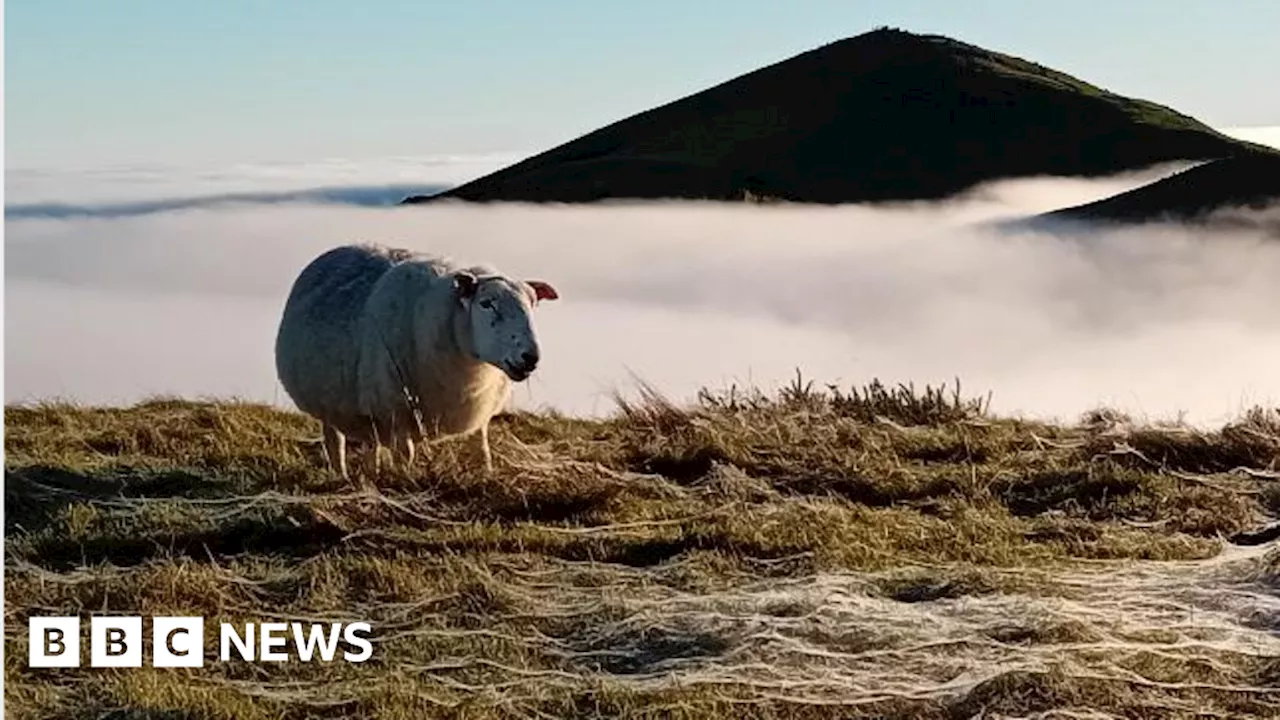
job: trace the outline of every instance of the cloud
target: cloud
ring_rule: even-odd
[[[157,202],[161,200],[213,198],[230,195],[281,194],[323,188],[351,188],[399,186],[416,187],[451,186],[505,166],[520,158],[518,153],[479,155],[413,156],[355,160],[340,158],[323,159],[307,162],[242,164],[231,166],[182,166],[159,164],[79,168],[75,167],[5,168],[6,211],[21,205],[63,205],[87,207]]]
[[[750,384],[772,389],[792,378],[797,367],[818,382],[943,382],[957,376],[972,393],[993,392],[996,410],[1068,418],[1102,404],[1165,418],[1185,410],[1192,421],[1218,423],[1249,405],[1280,400],[1280,284],[1280,245],[1242,231],[1212,235],[1159,226],[1070,237],[989,228],[987,222],[1086,201],[1138,185],[1169,170],[1094,181],[1043,178],[988,186],[957,203],[878,208],[646,203],[586,207],[440,205],[384,208],[303,204],[206,206],[121,217],[6,219],[6,402],[61,396],[94,403],[126,403],[154,393],[242,397],[289,404],[275,379],[272,349],[279,313],[292,280],[315,255],[341,242],[378,241],[494,264],[512,274],[554,282],[563,298],[537,310],[545,360],[538,374],[516,391],[517,404],[586,414],[612,410],[606,394],[638,374],[677,398],[689,398],[699,387]]]
[[[127,202],[85,204],[63,203],[31,203],[5,206],[5,219],[31,219],[116,218],[231,205],[261,205],[293,203],[347,205],[373,207],[395,206],[407,196],[421,194],[434,194],[449,187],[444,185],[385,185],[381,186],[327,187],[286,191],[229,193],[203,196],[168,198]]]

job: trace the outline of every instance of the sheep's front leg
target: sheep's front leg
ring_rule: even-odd
[[[477,448],[483,460],[484,468],[486,473],[493,473],[493,468],[492,455],[490,447],[488,431],[488,424],[484,423],[475,433]]]
[[[404,408],[393,413],[388,430],[387,445],[391,453],[395,466],[402,471],[407,471],[411,469],[416,457],[416,447],[414,438],[421,434],[421,425],[417,421],[412,408]]]
[[[395,445],[400,468],[407,470],[411,468],[416,457],[416,449],[415,444],[411,436],[406,434],[398,438]]]
[[[376,480],[381,474],[382,469],[381,458],[384,443],[392,443],[392,448],[394,448],[395,437],[390,423],[382,422],[375,419],[370,422],[372,433],[366,444],[362,476],[362,485],[366,488],[376,488]]]
[[[327,461],[331,470],[338,473],[343,480],[350,480],[346,459],[346,437],[334,427],[326,423],[322,427],[324,449]]]

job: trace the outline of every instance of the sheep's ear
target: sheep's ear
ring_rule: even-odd
[[[540,301],[545,300],[554,300],[559,298],[558,293],[552,285],[543,281],[537,280],[530,280],[525,282],[534,290],[536,300]]]
[[[458,297],[462,299],[469,299],[474,296],[478,283],[476,276],[470,272],[464,271],[459,271],[454,274],[454,281],[455,291]]]

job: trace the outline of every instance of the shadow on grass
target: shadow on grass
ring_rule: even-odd
[[[291,506],[253,514],[206,529],[169,532],[148,529],[142,532],[131,532],[132,528],[111,526],[108,532],[94,534],[88,537],[73,537],[67,533],[55,533],[52,526],[17,543],[10,540],[10,550],[27,561],[50,570],[63,571],[105,563],[123,567],[135,566],[156,558],[188,557],[199,562],[245,554],[267,557],[304,558],[315,556],[339,544],[347,533],[304,506]]]
[[[606,637],[569,642],[572,648],[584,656],[575,663],[588,669],[618,675],[632,675],[652,672],[667,664],[708,661],[724,654],[732,646],[728,640],[715,634],[658,627],[635,629]]]
[[[233,493],[231,482],[212,476],[180,469],[157,471],[121,467],[94,473],[77,472],[51,466],[35,465],[5,470],[5,536],[20,530],[34,532],[44,528],[65,506],[75,503],[115,499],[160,498],[213,498]]]
[[[1026,517],[1039,515],[1052,510],[1064,510],[1072,507],[1095,514],[1114,501],[1141,491],[1143,478],[1135,471],[1091,472],[1087,469],[1053,469],[1028,474],[997,489],[1005,504],[1014,515]]]

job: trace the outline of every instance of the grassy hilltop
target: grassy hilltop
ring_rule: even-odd
[[[6,708],[8,717],[253,718],[355,717],[958,718],[1090,709],[1124,717],[1276,717],[1280,712],[1280,658],[1274,613],[1245,611],[1248,598],[1273,598],[1280,585],[1280,562],[1274,553],[1231,561],[1226,542],[1280,514],[1280,414],[1259,409],[1216,432],[1134,425],[1100,411],[1069,427],[995,417],[949,390],[870,387],[854,392],[818,391],[799,383],[775,397],[737,392],[709,394],[687,409],[648,395],[605,421],[519,413],[500,417],[494,432],[497,473],[489,479],[461,465],[464,449],[447,443],[409,474],[391,473],[368,495],[325,476],[316,424],[300,415],[251,404],[161,400],[124,408],[6,407]],[[26,670],[27,615],[102,612],[205,614],[210,662],[204,669]],[[369,663],[253,665],[215,660],[217,621],[279,619],[370,621],[380,640]]]
[[[1196,119],[1157,103],[1114,93],[1052,68],[943,36],[883,28],[827,44],[608,125],[438,195],[407,197],[406,204],[448,199],[479,201],[587,202],[608,199],[735,199],[762,197],[799,202],[836,203],[942,199],[991,180],[1042,175],[1098,177],[1172,161],[1273,154],[1274,150],[1224,136]]]

